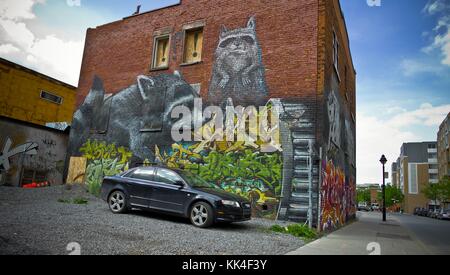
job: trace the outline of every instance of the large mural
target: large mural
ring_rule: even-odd
[[[90,92],[74,116],[70,141],[70,156],[83,157],[87,162],[85,181],[91,192],[98,194],[102,178],[128,169],[135,166],[161,164],[171,167],[189,170],[225,190],[250,199],[254,210],[254,216],[272,219],[287,219],[316,225],[322,230],[330,230],[343,224],[354,215],[354,173],[347,163],[354,163],[354,128],[342,106],[339,93],[329,92],[320,103],[314,98],[268,98],[268,94],[260,45],[257,38],[255,17],[250,17],[246,27],[229,30],[222,26],[217,46],[206,106],[199,104],[200,97],[178,72],[153,76],[138,76],[135,83],[114,95],[110,95],[104,90],[101,79],[96,78]],[[318,104],[323,104],[323,121],[317,121]],[[323,123],[324,133],[318,138],[317,123]]]

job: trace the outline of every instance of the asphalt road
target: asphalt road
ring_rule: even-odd
[[[424,245],[427,251],[431,254],[439,254],[450,255],[450,221],[446,220],[441,220],[433,219],[426,217],[407,215],[393,214],[393,216],[397,218],[401,225],[406,228],[413,233],[416,238]]]

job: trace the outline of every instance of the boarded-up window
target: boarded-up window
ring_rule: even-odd
[[[186,30],[185,35],[184,54],[184,58],[183,62],[187,64],[192,63],[200,62],[202,57],[203,32],[203,28],[196,28],[198,29],[194,29]]]
[[[170,38],[167,34],[166,36],[162,36],[158,37],[155,38],[154,47],[153,61],[152,65],[153,69],[167,68],[169,64],[169,56],[170,42]]]

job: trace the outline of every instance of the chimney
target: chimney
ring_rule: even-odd
[[[141,5],[138,5],[137,8],[136,12],[132,14],[134,15],[138,15],[140,12]]]

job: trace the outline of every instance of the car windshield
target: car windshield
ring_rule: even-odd
[[[190,186],[196,188],[203,188],[220,189],[218,186],[212,183],[207,182],[197,175],[187,171],[181,170],[183,171],[179,171],[179,173]]]

